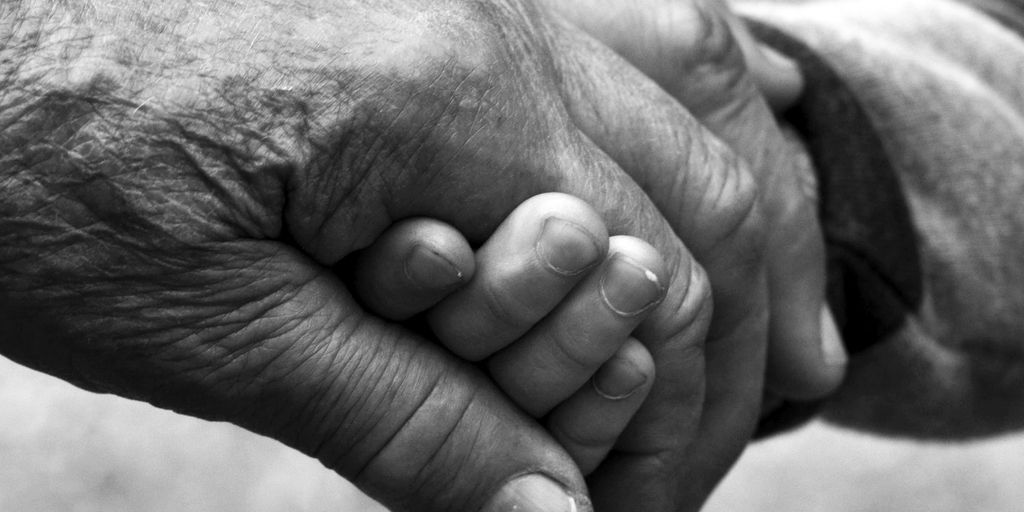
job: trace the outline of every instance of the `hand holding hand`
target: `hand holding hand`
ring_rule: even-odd
[[[5,4],[0,152],[6,162],[0,177],[0,331],[11,333],[0,346],[5,355],[94,391],[113,392],[200,417],[230,421],[283,441],[319,459],[396,509],[463,510],[540,499],[548,506],[584,496],[584,483],[566,453],[474,370],[407,330],[363,312],[327,266],[347,267],[346,256],[370,243],[395,219],[424,214],[448,221],[476,240],[484,238],[522,199],[548,190],[572,193],[594,206],[611,232],[647,239],[666,259],[665,299],[640,329],[651,345],[661,347],[678,380],[667,387],[672,435],[656,440],[674,445],[691,432],[702,407],[703,329],[709,317],[706,281],[672,230],[635,182],[683,168],[689,177],[686,198],[736,186],[752,202],[750,183],[738,178],[738,164],[665,94],[602,46],[526,2],[321,2],[285,7],[269,1],[228,6],[164,3],[143,14],[135,3],[103,3],[88,9],[31,1]],[[710,205],[695,222],[724,226],[705,235],[756,232],[748,203],[722,209]],[[636,167],[631,180],[611,154]],[[661,120],[635,135],[636,123]]]
[[[762,93],[779,108],[798,97],[802,80],[796,67],[755,42],[743,25],[720,0],[550,1],[549,6],[646,73],[750,164],[736,176],[717,175],[718,181],[695,183],[691,171],[643,156],[643,150],[655,151],[641,142],[630,152],[610,154],[640,183],[708,273],[714,293],[715,316],[706,346],[707,401],[699,432],[676,468],[663,471],[665,487],[677,486],[690,504],[702,500],[726,471],[751,430],[762,391],[759,377],[767,356],[767,393],[797,399],[821,396],[837,386],[845,371],[845,354],[824,303],[824,250],[815,210],[813,177],[800,175]],[[680,109],[676,107],[632,125],[640,142],[661,123],[672,124]],[[659,390],[671,369],[662,365],[665,356],[652,347],[659,379],[637,423],[659,402]],[[761,220],[746,194],[754,189],[737,185],[753,177],[765,217]],[[727,223],[733,216],[714,214],[732,209],[751,213],[742,223]],[[660,439],[658,432],[640,428],[642,440]],[[610,487],[628,480],[620,474],[607,479]],[[665,411],[652,415],[650,425],[669,415]],[[609,496],[632,496],[614,490]],[[762,351],[770,336],[770,351]]]

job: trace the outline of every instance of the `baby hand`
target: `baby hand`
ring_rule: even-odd
[[[568,195],[551,193],[535,196],[519,205],[475,253],[458,229],[437,220],[418,218],[396,223],[359,256],[354,282],[357,295],[371,311],[385,317],[402,321],[423,312],[435,337],[458,356],[473,361],[484,361],[493,379],[518,406],[545,423],[550,433],[567,449],[585,475],[597,467],[613,446],[648,393],[654,378],[654,364],[647,349],[630,334],[663,297],[667,276],[664,261],[652,246],[632,236],[609,236],[599,214],[583,201]]]

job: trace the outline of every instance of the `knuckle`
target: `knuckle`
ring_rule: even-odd
[[[569,328],[561,328],[550,342],[557,352],[557,359],[566,366],[565,370],[567,374],[573,371],[594,369],[602,363],[607,355],[591,346],[588,339],[581,339],[577,330]]]
[[[703,349],[703,334],[710,323],[713,310],[713,300],[712,287],[706,271],[692,259],[673,279],[677,282],[672,286],[661,307],[672,320],[669,337],[676,338],[678,334],[688,333],[692,336],[681,336],[681,338],[694,340],[693,348],[700,353]]]
[[[357,107],[367,115],[359,116],[372,128],[387,132],[403,128],[418,130],[425,128],[427,134],[465,117],[472,118],[489,106],[494,107],[495,94],[515,79],[510,76],[515,70],[510,43],[495,37],[479,27],[480,22],[469,15],[434,13],[433,16],[446,18],[430,24],[417,21],[398,23],[379,39],[383,42],[366,51],[368,56],[355,65],[355,87],[349,86],[348,90],[355,90]],[[463,44],[470,36],[475,42],[471,45]]]
[[[617,438],[617,432],[609,432],[595,425],[585,427],[581,425],[566,425],[558,423],[552,423],[550,427],[554,436],[558,439],[565,445],[569,445],[577,449],[600,451],[610,448]]]
[[[387,505],[402,510],[461,510],[470,508],[462,500],[479,499],[473,492],[463,495],[435,492],[440,488],[449,488],[459,479],[465,481],[464,460],[481,448],[473,446],[482,440],[480,430],[487,428],[479,422],[480,395],[469,387],[453,385],[450,379],[437,375],[435,381],[417,387],[415,394],[421,398],[414,406],[393,416],[405,416],[391,429],[392,433],[385,443],[377,447],[358,470],[352,473],[352,480],[362,487],[374,490],[378,498],[385,498]]]
[[[486,280],[480,290],[479,300],[486,313],[499,327],[493,334],[501,334],[502,338],[511,339],[520,334],[528,326],[541,316],[540,304],[532,300],[528,292],[515,284],[520,281],[513,276],[505,276]]]
[[[735,103],[735,97],[755,96],[756,90],[752,81],[748,77],[746,64],[741,46],[733,34],[727,15],[707,1],[674,3],[673,14],[667,18],[677,20],[668,30],[668,58],[677,59],[678,73],[689,78],[682,81],[676,80],[687,105],[696,116],[702,118]]]
[[[767,220],[764,211],[759,188],[753,176],[739,158],[732,158],[732,165],[725,165],[727,171],[710,178],[703,203],[698,206],[702,211],[711,212],[707,220],[707,243],[698,246],[703,261],[710,261],[707,255],[728,255],[730,259],[751,262],[759,261],[765,250]]]
[[[733,251],[738,255],[738,260],[746,267],[756,267],[762,264],[766,250],[767,232],[767,222],[762,205],[753,182],[753,178],[748,174],[744,173],[744,179],[738,184],[735,198],[735,207],[727,218],[733,222],[726,224],[726,232],[732,241],[728,250]]]
[[[669,15],[662,18],[668,21],[669,48],[692,64],[702,63],[725,64],[742,64],[742,52],[733,35],[725,14],[709,0],[695,0],[687,2],[675,2],[671,5]]]

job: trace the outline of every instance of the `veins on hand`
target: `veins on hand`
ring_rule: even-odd
[[[213,255],[246,241],[272,241],[280,237],[284,196],[283,179],[301,146],[301,130],[307,114],[301,98],[251,87],[234,79],[199,79],[190,86],[201,85],[189,97],[151,97],[146,87],[124,80],[123,67],[147,68],[149,77],[167,72],[157,64],[89,59],[103,39],[74,28],[75,12],[32,9],[39,2],[15,1],[0,4],[0,304],[17,307],[75,308],[100,311],[90,300],[132,304],[131,295],[155,297],[156,288],[202,287],[226,276],[209,275],[198,285],[194,279]],[[242,266],[248,255],[229,255]]]

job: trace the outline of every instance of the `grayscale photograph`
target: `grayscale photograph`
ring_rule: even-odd
[[[1024,491],[1024,0],[0,0],[0,459],[0,512],[1020,512]]]

